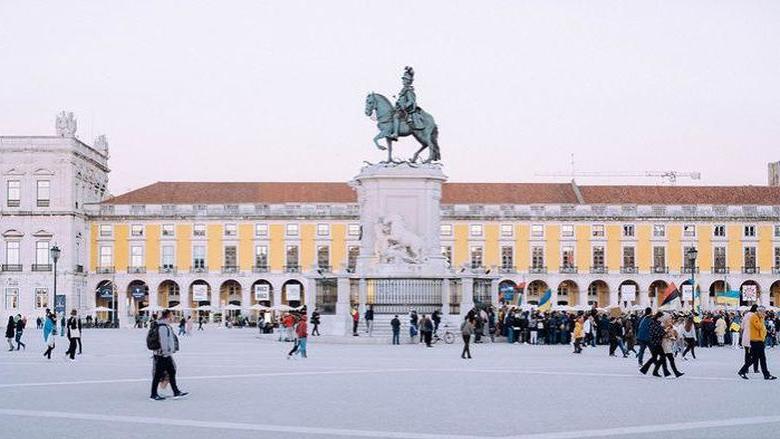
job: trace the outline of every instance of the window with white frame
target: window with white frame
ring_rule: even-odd
[[[441,246],[441,253],[442,255],[445,259],[448,266],[452,266],[452,247],[450,246]]]
[[[161,233],[162,237],[174,237],[175,233],[175,231],[174,224],[162,224],[161,229]]]
[[[653,249],[653,267],[657,270],[665,269],[666,265],[665,252],[665,247],[661,246],[654,246]]]
[[[206,225],[204,224],[194,224],[193,229],[193,236],[196,237],[205,237],[206,235]]]
[[[49,241],[36,241],[36,264],[41,265],[46,265],[50,263]]]
[[[108,224],[102,224],[100,225],[99,226],[99,236],[102,237],[111,237],[113,233],[113,229],[112,225]]]
[[[514,267],[514,262],[513,258],[514,250],[512,246],[501,246],[501,266],[502,270],[512,270]]]
[[[354,272],[356,268],[357,259],[359,255],[360,250],[360,246],[348,246],[347,263],[347,270],[350,272]]]
[[[6,185],[7,189],[7,207],[20,207],[21,191],[21,184],[20,180],[8,180]]]
[[[131,236],[134,237],[142,237],[144,234],[144,226],[140,224],[132,224],[131,227]]]
[[[632,238],[635,237],[635,225],[631,224],[625,224],[622,226],[623,236],[624,237]]]
[[[318,224],[317,225],[317,236],[320,237],[328,237],[330,234],[330,228],[329,224],[324,223],[320,223]]]
[[[623,249],[623,268],[633,269],[636,263],[635,254],[635,247],[631,246],[624,246]]]
[[[593,225],[592,228],[592,237],[604,237],[605,235],[605,229],[604,225]]]
[[[561,226],[561,237],[564,238],[569,238],[574,237],[574,226],[569,224],[566,224]]]
[[[227,237],[236,237],[237,235],[237,225],[234,223],[229,223],[224,225],[224,236]]]
[[[773,234],[774,238],[780,238],[780,225],[774,225],[773,230]]]
[[[264,245],[259,245],[255,247],[255,258],[254,267],[262,269],[268,269],[268,247]]]
[[[565,268],[573,268],[575,265],[575,260],[574,247],[569,246],[562,247],[561,255],[562,267]]]
[[[543,238],[544,236],[544,226],[540,224],[535,224],[531,226],[531,237],[534,238]]]
[[[257,223],[259,224],[255,224],[255,236],[258,237],[267,237],[268,235],[268,225],[263,223]]]
[[[481,268],[483,264],[483,248],[480,246],[475,246],[470,248],[470,258],[471,268],[474,269]]]
[[[193,262],[192,267],[195,269],[205,269],[206,251],[205,246],[201,245],[193,246]]]
[[[330,255],[329,246],[325,245],[321,245],[317,247],[317,267],[321,269],[330,269]]]
[[[299,264],[299,249],[297,245],[288,245],[286,249],[286,266],[289,268],[298,268]]]
[[[714,225],[713,228],[713,236],[717,238],[725,238],[726,236],[726,226],[724,225]]]
[[[113,267],[113,246],[103,245],[105,246],[100,246],[99,253],[99,263],[100,267]]]
[[[501,237],[505,238],[509,238],[513,236],[513,225],[511,224],[501,224],[500,229],[500,233]]]
[[[440,227],[440,235],[443,236],[452,236],[453,232],[453,228],[452,224],[441,224]]]
[[[224,247],[224,266],[227,268],[234,268],[238,267],[237,247],[233,245],[229,245]]]
[[[36,193],[37,205],[39,207],[48,207],[50,204],[50,180],[37,180],[37,189]]]
[[[714,267],[716,271],[720,271],[724,270],[727,266],[726,247],[721,246],[717,246],[713,248],[713,259]]]
[[[744,248],[744,264],[745,268],[750,269],[755,269],[757,264],[756,263],[756,247],[752,246],[748,246]]]
[[[597,269],[601,269],[605,268],[605,251],[603,246],[594,246],[592,249],[592,261],[593,267]]]
[[[687,224],[683,225],[683,237],[690,238],[692,238],[696,236],[696,226],[692,224]]]
[[[348,235],[351,237],[359,237],[361,233],[361,228],[359,224],[355,224],[353,223],[348,225]]]
[[[299,234],[299,228],[298,224],[292,223],[290,223],[286,225],[286,236],[291,237],[297,237]]]
[[[174,268],[175,264],[175,249],[173,245],[162,245],[162,268],[169,270]]]
[[[744,237],[749,238],[755,237],[756,235],[756,229],[755,225],[745,225],[744,228]]]
[[[130,247],[131,251],[131,266],[136,268],[144,266],[144,247],[140,245],[134,245]]]
[[[532,248],[531,262],[532,260],[532,269],[536,270],[540,270],[544,268],[544,248],[540,246],[536,246]]]
[[[691,261],[687,254],[697,249],[691,246],[683,246],[683,252],[682,256],[683,260],[683,267],[687,270],[691,270],[695,269],[696,265],[695,264],[699,261]]]
[[[653,225],[653,237],[657,238],[661,238],[666,236],[666,226],[662,224],[657,224]]]
[[[18,308],[19,294],[19,289],[14,287],[9,287],[5,289],[5,296],[4,305],[5,309],[9,310]]]
[[[480,224],[472,224],[470,227],[470,236],[475,237],[479,237],[483,236],[483,226]]]
[[[48,298],[48,290],[45,288],[35,288],[35,308],[40,309],[44,309],[49,307]]]
[[[776,270],[780,268],[780,247],[774,247],[774,262],[773,266]]]
[[[5,263],[8,265],[20,265],[20,241],[6,241]]]

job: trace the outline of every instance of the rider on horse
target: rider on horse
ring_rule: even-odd
[[[399,94],[395,106],[395,111],[393,115],[393,132],[390,137],[394,140],[398,139],[400,128],[401,119],[404,118],[409,125],[410,128],[415,129],[418,125],[414,119],[417,115],[418,108],[416,102],[416,96],[412,85],[414,78],[414,71],[412,67],[406,66],[402,80],[404,85]]]

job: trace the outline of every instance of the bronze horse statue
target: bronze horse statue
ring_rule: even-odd
[[[379,132],[373,140],[378,149],[388,151],[388,157],[386,163],[401,163],[393,159],[392,151],[393,117],[395,108],[385,96],[373,92],[368,94],[366,101],[365,114],[370,117],[375,113]],[[420,128],[412,126],[404,119],[400,120],[399,137],[413,136],[421,145],[410,160],[411,164],[417,162],[421,152],[427,148],[429,152],[428,157],[423,163],[430,163],[441,159],[439,147],[437,141],[438,129],[432,116],[418,107]],[[384,137],[388,146],[383,146],[378,141]]]

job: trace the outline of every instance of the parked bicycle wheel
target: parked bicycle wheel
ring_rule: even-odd
[[[450,344],[454,343],[455,339],[454,333],[446,332],[444,336],[444,340],[446,344]]]

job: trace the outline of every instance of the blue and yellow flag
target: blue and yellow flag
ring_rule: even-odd
[[[740,291],[718,291],[716,297],[716,303],[719,304],[736,307],[739,306],[740,298]]]
[[[552,307],[552,303],[551,299],[552,295],[552,291],[549,289],[545,291],[545,292],[541,298],[537,310],[540,312],[545,312],[550,311]]]

